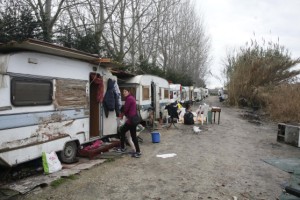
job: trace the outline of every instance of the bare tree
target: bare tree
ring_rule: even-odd
[[[143,61],[149,65],[165,73],[169,71],[176,71],[180,74],[188,75],[192,82],[197,84],[204,82],[209,60],[209,37],[205,34],[205,30],[200,17],[196,15],[193,5],[190,0],[85,0],[24,0],[34,10],[36,18],[42,26],[45,41],[50,41],[53,37],[53,33],[58,35],[71,34],[70,38],[75,40],[81,37],[88,36],[87,40],[92,37],[99,53],[103,50],[107,50],[107,55],[111,55],[115,60],[132,66],[131,70],[136,71]],[[64,28],[71,31],[63,32]]]
[[[172,7],[166,3],[167,8],[172,8],[165,14],[162,21],[163,27],[160,37],[161,40],[159,49],[161,49],[160,55],[161,53],[163,56],[163,68],[169,70],[175,70],[182,74],[185,74],[190,77],[195,84],[202,83],[207,73],[207,67],[209,59],[209,52],[210,44],[208,36],[205,35],[205,31],[202,23],[198,16],[196,16],[193,6],[189,1],[184,1]]]
[[[43,36],[45,41],[51,41],[53,30],[53,28],[58,19],[59,15],[64,11],[64,7],[63,7],[66,0],[44,0],[46,1],[38,0],[25,0],[26,3],[34,10],[36,18],[41,25],[43,32]]]

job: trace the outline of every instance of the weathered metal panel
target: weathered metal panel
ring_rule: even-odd
[[[3,151],[3,149],[10,148],[8,149],[15,148],[24,147],[29,145],[33,145],[36,143],[44,142],[49,140],[53,140],[59,138],[67,136],[71,139],[76,139],[80,138],[80,142],[85,142],[89,139],[88,135],[89,131],[89,118],[83,118],[85,119],[67,120],[69,121],[50,123],[45,123],[33,126],[1,130],[0,133],[1,138],[0,143],[0,151]],[[86,133],[84,134],[78,134],[76,133]]]
[[[7,163],[11,166],[17,164],[28,161],[35,158],[40,157],[43,151],[49,152],[52,151],[58,151],[63,149],[65,142],[74,140],[78,140],[81,144],[89,141],[89,121],[88,117],[83,119],[70,120],[62,122],[45,123],[38,125],[11,129],[1,130],[0,133],[1,138],[0,143],[0,160]]]
[[[46,124],[56,122],[62,122],[68,120],[72,120],[84,118],[88,118],[89,117],[88,113],[90,113],[85,109],[74,109],[70,110],[56,111],[36,112],[28,113],[12,114],[0,115],[0,130],[30,126],[42,124]]]
[[[21,74],[25,75],[27,74],[33,76],[48,77],[70,79],[84,80],[89,81],[89,73],[93,71],[93,67],[94,65],[81,61],[50,55],[33,52],[21,52],[10,55],[9,64],[7,69],[7,73]],[[28,62],[28,58],[33,58],[37,60],[37,64],[33,64]]]

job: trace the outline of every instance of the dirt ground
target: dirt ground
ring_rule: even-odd
[[[186,199],[192,200],[205,199],[223,200],[232,199],[249,199],[266,200],[277,199],[282,191],[281,185],[288,181],[290,174],[268,164],[261,159],[295,157],[299,155],[299,148],[276,142],[277,130],[277,124],[263,121],[261,125],[252,123],[240,116],[246,110],[227,107],[218,101],[217,97],[211,96],[204,101],[211,106],[218,106],[222,108],[220,124],[210,124],[199,127],[202,131],[198,134],[194,134],[192,125],[177,124],[178,129],[174,128],[160,130],[160,143],[152,143],[150,131],[145,131],[140,135],[144,141],[141,145],[142,158],[132,158],[127,154],[117,159],[102,164],[80,173],[77,179],[68,181],[55,188],[51,186],[45,187],[41,190],[18,197],[16,199],[69,199],[76,200],[115,199],[131,200],[136,199],[162,200],[173,199],[179,200]],[[165,158],[158,157],[156,155],[176,153],[175,157]]]

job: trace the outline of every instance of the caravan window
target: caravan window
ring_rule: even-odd
[[[53,86],[51,81],[50,80],[46,80],[33,78],[13,78],[11,81],[11,101],[14,106],[27,106],[44,105],[48,105],[52,103],[52,96]]]
[[[150,100],[150,87],[148,86],[142,86],[142,100]]]
[[[169,90],[168,89],[164,89],[164,99],[168,99],[169,97]]]

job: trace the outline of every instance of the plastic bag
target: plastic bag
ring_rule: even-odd
[[[48,174],[55,172],[56,172],[62,169],[62,167],[61,163],[58,158],[56,153],[53,151],[49,153],[45,152],[42,152],[42,154],[43,168],[45,173]]]

